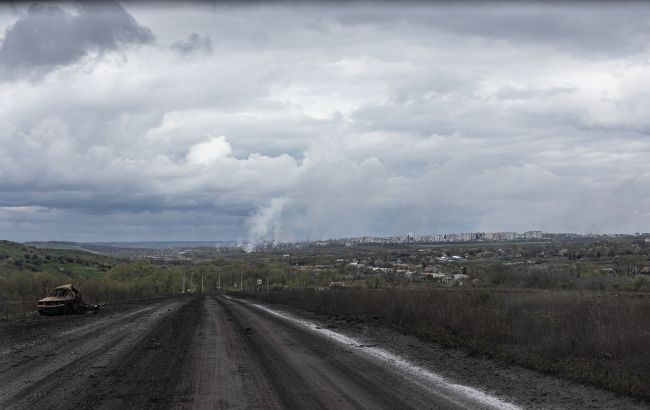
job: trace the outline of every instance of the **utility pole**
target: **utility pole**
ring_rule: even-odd
[[[185,272],[183,272],[182,290],[183,295],[185,292]]]
[[[204,273],[202,270],[201,275],[201,293],[204,293]]]
[[[240,292],[243,291],[243,275],[240,275]]]
[[[220,274],[218,276],[218,290],[221,291],[221,287]]]
[[[266,281],[266,289],[268,293],[269,290],[269,280],[267,276]]]

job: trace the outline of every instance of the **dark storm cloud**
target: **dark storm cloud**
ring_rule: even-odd
[[[392,25],[396,24],[421,26],[477,39],[497,39],[516,44],[535,44],[544,45],[580,55],[601,54],[605,56],[617,56],[640,53],[649,49],[650,23],[647,17],[648,6],[642,2],[624,2],[590,4],[586,2],[553,2],[545,4],[532,2],[512,3],[492,2],[465,4],[442,3],[435,7],[416,5],[412,7],[395,7],[389,14],[382,8],[362,8],[336,15],[335,19],[346,25]]]
[[[204,54],[212,54],[213,49],[211,40],[209,36],[202,37],[196,33],[192,33],[186,41],[178,41],[173,43],[171,47],[178,52],[183,55],[190,55],[199,53]]]
[[[71,64],[92,52],[100,53],[116,49],[122,44],[141,44],[153,41],[154,36],[151,30],[138,24],[135,19],[118,4],[109,2],[82,5],[76,15],[69,14],[57,5],[43,4],[34,4],[29,7],[26,14],[5,30],[5,34],[0,51],[0,66],[6,75],[13,76],[43,74],[57,67]]]

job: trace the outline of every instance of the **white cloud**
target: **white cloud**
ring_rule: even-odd
[[[650,15],[647,5],[626,6],[612,15],[608,6],[595,6],[576,24],[573,6],[505,6],[502,14],[488,9],[483,17],[467,7],[349,5],[338,11],[314,6],[213,7],[206,4],[151,6],[137,3],[123,5],[138,25],[150,29],[158,43],[90,54],[52,69],[36,83],[18,79],[0,82],[0,183],[1,235],[18,239],[226,239],[277,240],[407,232],[526,229],[623,231],[650,230],[646,211],[650,206],[649,129],[650,92],[648,46],[613,23],[600,33],[593,28],[610,17],[643,30],[642,17]],[[556,34],[529,25],[538,20],[554,25]],[[0,21],[11,25],[19,18],[4,8]],[[8,209],[39,209],[29,215]],[[181,55],[169,44],[176,44],[188,52]],[[599,45],[586,40],[591,36],[603,40]]]
[[[190,149],[186,157],[187,161],[193,164],[210,165],[218,161],[218,160],[226,158],[230,156],[232,151],[230,146],[226,140],[225,136],[220,136],[218,137],[213,137],[206,141],[193,145]]]

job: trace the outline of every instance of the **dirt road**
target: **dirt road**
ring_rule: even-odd
[[[234,408],[345,409],[349,408],[396,409],[419,408],[606,408],[614,404],[629,408],[644,408],[643,404],[592,389],[562,384],[575,389],[583,388],[574,401],[537,400],[526,395],[526,390],[542,396],[550,393],[531,389],[494,388],[494,382],[479,386],[441,373],[435,364],[418,366],[402,352],[398,355],[388,346],[370,343],[352,330],[333,329],[326,323],[306,319],[269,307],[216,295],[164,298],[114,306],[99,314],[30,319],[23,322],[0,323],[0,408],[35,409],[44,408]],[[503,382],[516,385],[516,379]],[[598,399],[586,403],[585,397]]]

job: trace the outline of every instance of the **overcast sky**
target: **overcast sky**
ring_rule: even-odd
[[[650,5],[641,3],[545,4],[492,3],[449,5],[375,3],[287,5],[280,3],[246,5],[126,3],[97,6],[62,3],[1,5],[0,14],[0,238],[15,240],[291,240],[390,234],[479,231],[616,232],[650,231]]]

